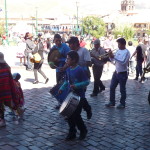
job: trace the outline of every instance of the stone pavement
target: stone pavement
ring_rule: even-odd
[[[85,112],[83,110],[82,115],[83,117],[88,129],[88,134],[86,139],[82,141],[75,140],[71,142],[67,142],[64,140],[67,134],[68,130],[68,125],[64,120],[54,108],[57,102],[49,93],[49,89],[55,84],[55,72],[48,67],[50,66],[44,65],[43,71],[49,76],[50,80],[45,86],[44,81],[40,75],[40,79],[41,83],[34,85],[32,84],[33,78],[33,72],[29,71],[25,71],[24,67],[20,67],[12,68],[12,72],[18,72],[22,75],[21,82],[24,93],[26,104],[25,103],[26,110],[24,116],[24,120],[20,120],[19,122],[13,120],[12,116],[8,114],[9,110],[7,107],[6,112],[6,118],[7,124],[6,128],[0,128],[0,149],[3,150],[150,150],[150,108],[147,101],[147,97],[150,85],[150,80],[143,84],[137,82],[131,79],[128,80],[127,87],[127,107],[123,110],[119,110],[115,108],[105,108],[105,103],[108,102],[109,96],[109,88],[111,73],[107,74],[103,74],[102,78],[106,86],[106,90],[95,98],[92,98],[89,96],[92,91],[93,86],[93,82],[89,85],[87,91],[86,95],[88,100],[92,107],[93,115],[91,120],[87,120]],[[117,104],[119,101],[120,94],[119,92],[119,88],[117,88],[116,94],[116,98]],[[80,134],[78,132],[77,136]]]
[[[102,79],[106,87],[105,91],[96,97],[92,98],[90,96],[93,86],[93,78],[88,88],[86,94],[87,98],[89,102],[92,107],[93,113],[91,120],[86,120],[86,115],[84,111],[82,113],[85,123],[88,129],[88,133],[86,139],[82,141],[75,140],[71,142],[67,142],[64,140],[68,132],[68,125],[64,120],[54,108],[57,104],[57,101],[49,94],[49,90],[55,83],[55,71],[51,69],[46,64],[43,66],[43,70],[49,78],[50,80],[45,86],[43,78],[39,75],[40,83],[36,85],[32,84],[34,79],[32,71],[26,71],[24,67],[12,67],[12,73],[18,72],[22,75],[21,82],[24,93],[26,104],[25,103],[26,110],[24,116],[24,120],[19,120],[19,122],[13,119],[11,115],[9,115],[10,110],[6,107],[6,120],[7,126],[4,128],[0,128],[0,150],[150,150],[150,107],[147,101],[147,96],[150,89],[150,79],[143,84],[133,80],[133,77],[129,77],[127,84],[127,106],[124,110],[119,110],[115,108],[106,108],[104,103],[107,103],[109,99],[109,88],[112,71],[107,74],[103,74]],[[120,96],[119,86],[116,91],[116,100],[118,105]],[[79,133],[76,134],[79,136]]]

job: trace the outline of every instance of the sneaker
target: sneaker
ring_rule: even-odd
[[[87,130],[83,131],[80,132],[79,140],[81,140],[85,139],[87,134]]]
[[[116,107],[119,109],[122,109],[126,107],[124,106],[126,105],[120,104]]]
[[[89,96],[94,97],[98,95],[95,93],[93,93]]]
[[[6,125],[5,120],[4,119],[0,119],[0,127],[5,127]]]
[[[116,105],[111,102],[107,103],[109,104],[105,104],[106,107],[114,107]]]
[[[38,84],[40,82],[38,81],[34,81],[33,84]]]
[[[48,84],[46,83],[50,80],[49,79],[48,77],[45,81],[45,84]]]
[[[67,141],[74,140],[76,138],[76,134],[74,133],[69,133],[65,139]]]

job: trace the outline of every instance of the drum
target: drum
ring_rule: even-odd
[[[63,83],[63,82],[60,83],[55,85],[50,91],[51,95],[56,98],[59,103],[62,104],[62,103],[66,98],[70,92],[70,85],[67,87],[66,88],[64,91],[63,90],[61,94],[58,93],[58,92]]]
[[[53,50],[52,48],[48,54],[48,58],[46,59],[48,59],[48,63],[49,65],[52,69],[56,69],[59,63],[59,59],[61,55],[58,49],[57,48],[53,48]]]
[[[73,114],[77,107],[80,101],[80,97],[72,92],[71,91],[65,100],[62,104],[60,108],[59,112],[63,117],[68,118]]]

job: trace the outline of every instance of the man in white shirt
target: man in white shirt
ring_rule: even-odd
[[[123,38],[121,38],[117,40],[119,50],[117,51],[115,55],[113,55],[112,51],[109,52],[109,56],[111,61],[115,61],[115,65],[116,69],[114,73],[113,74],[110,87],[110,101],[107,105],[106,103],[106,107],[114,107],[115,105],[115,90],[118,84],[120,85],[120,94],[121,92],[120,104],[116,107],[119,108],[125,108],[126,102],[125,103],[126,97],[126,83],[128,78],[128,74],[127,70],[130,56],[130,54],[129,50],[126,49],[126,40]]]
[[[86,48],[80,47],[79,41],[77,37],[72,36],[66,43],[68,43],[71,50],[73,50],[77,52],[79,56],[79,60],[78,65],[80,65],[87,74],[87,75],[90,80],[90,72],[88,67],[91,66],[91,57],[89,52]],[[86,98],[84,98],[83,104],[83,108],[87,113],[87,119],[91,119],[92,115],[91,107],[88,102]]]
[[[129,68],[130,70],[129,71],[133,74],[135,70],[134,63],[135,65],[135,57],[131,57],[133,58],[130,58],[129,64]],[[130,53],[130,56],[132,56],[135,51],[136,48],[134,47],[132,41],[129,41],[128,44],[127,50],[128,49]]]

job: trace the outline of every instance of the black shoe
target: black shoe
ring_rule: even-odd
[[[92,115],[92,111],[90,107],[90,110],[87,111],[87,119],[91,119]]]
[[[99,92],[100,93],[105,90],[105,86],[104,88],[101,88]]]
[[[80,132],[79,140],[81,140],[85,139],[87,134],[87,130],[83,131]]]
[[[76,138],[76,134],[74,133],[69,133],[65,139],[67,141],[74,140]]]
[[[94,97],[98,95],[95,93],[93,93],[89,96]]]
[[[105,106],[111,108],[109,107],[114,107],[116,105],[111,102],[107,103],[109,104],[105,104]]]
[[[60,105],[58,105],[54,108],[57,109],[58,109],[62,106]]]
[[[45,81],[45,85],[49,80],[49,79],[48,77]]]
[[[38,81],[34,81],[33,84],[38,84],[40,82]]]

